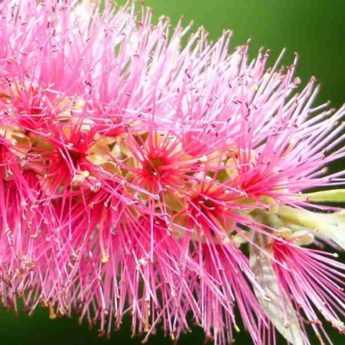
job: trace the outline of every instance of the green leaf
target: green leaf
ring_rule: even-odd
[[[287,227],[291,225],[297,225],[305,228],[321,238],[329,239],[345,250],[345,211],[337,212],[332,214],[313,212],[307,210],[294,208],[287,206],[280,206],[277,214],[284,222]]]

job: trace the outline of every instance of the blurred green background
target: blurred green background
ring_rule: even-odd
[[[254,56],[259,47],[263,46],[272,50],[272,62],[284,46],[289,50],[284,62],[291,63],[293,52],[298,52],[300,59],[298,73],[304,83],[314,74],[322,85],[319,101],[330,100],[334,106],[338,106],[345,101],[345,0],[145,0],[145,4],[153,8],[156,17],[163,14],[171,17],[174,24],[182,14],[187,22],[194,19],[195,27],[202,25],[210,32],[210,39],[215,40],[225,28],[231,28],[235,34],[232,41],[232,46],[244,43],[251,37],[251,54]],[[140,344],[140,338],[131,338],[128,324],[124,325],[120,332],[114,333],[111,339],[98,338],[96,330],[88,330],[86,325],[79,326],[77,320],[69,319],[49,320],[47,311],[40,310],[30,317],[23,314],[16,315],[12,312],[3,310],[0,313],[0,345],[62,345],[81,345]],[[179,343],[183,345],[191,344],[196,345],[203,344],[203,337],[201,331],[196,329],[190,334],[183,336]],[[156,345],[172,344],[169,340],[158,334],[147,343],[151,345]],[[335,345],[345,345],[345,336],[341,336],[331,331]],[[245,333],[239,333],[236,344],[251,344]]]

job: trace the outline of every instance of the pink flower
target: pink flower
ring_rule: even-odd
[[[341,332],[344,333],[345,329],[345,324],[340,320],[344,319],[344,304],[345,300],[344,285],[344,279],[345,265],[334,260],[330,254],[320,251],[296,247],[288,243],[280,241],[275,241],[273,245],[273,252],[275,260],[273,267],[276,273],[282,291],[292,303],[299,312],[300,321],[303,326],[310,324],[315,332],[319,339],[323,338],[328,339],[323,325],[320,319],[319,314]]]
[[[120,327],[126,313],[131,316],[133,334],[144,333],[146,338],[161,327],[168,336],[177,339],[195,323],[216,345],[224,345],[233,341],[241,323],[256,345],[275,344],[275,329],[293,345],[308,345],[308,328],[315,331],[321,342],[328,339],[321,318],[342,332],[345,296],[343,291],[344,265],[314,246],[329,244],[345,250],[344,215],[337,207],[323,206],[322,202],[343,202],[345,193],[342,189],[308,193],[309,189],[344,184],[344,171],[328,174],[324,168],[328,163],[344,156],[342,125],[337,125],[345,113],[345,106],[336,111],[312,105],[318,90],[314,78],[300,91],[296,90],[300,82],[294,76],[297,60],[285,69],[267,68],[268,53],[262,51],[250,62],[247,45],[228,51],[230,33],[224,33],[216,43],[208,43],[203,28],[185,39],[189,29],[179,24],[172,32],[166,17],[152,25],[150,11],[145,9],[139,17],[134,6],[113,8],[108,4],[102,14],[89,2],[47,0],[43,2],[4,0],[0,2],[0,296],[7,306],[15,308],[20,297],[30,313],[39,305],[48,306],[51,318],[75,314],[98,327],[102,335]],[[240,312],[242,323],[237,319],[236,311]]]

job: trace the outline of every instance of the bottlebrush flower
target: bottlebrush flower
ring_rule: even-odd
[[[177,339],[193,325],[200,326],[215,344],[224,345],[234,341],[234,333],[243,325],[256,345],[276,344],[274,327],[292,345],[309,345],[308,331],[313,329],[322,344],[330,342],[323,325],[325,321],[344,333],[344,265],[329,254],[315,247],[326,243],[345,250],[344,215],[340,209],[323,203],[345,201],[344,190],[326,188],[344,184],[345,171],[327,173],[327,164],[344,156],[342,125],[345,107],[335,111],[325,105],[313,106],[318,90],[314,78],[299,91],[300,80],[294,77],[297,59],[287,68],[278,69],[280,59],[271,67],[267,67],[269,54],[261,50],[253,61],[248,58],[248,44],[228,52],[230,33],[226,31],[216,43],[210,43],[204,30],[200,29],[185,39],[190,28],[179,24],[173,31],[166,17],[153,24],[150,11],[146,9],[138,16],[134,6],[112,8],[108,3],[102,11],[85,1],[28,1],[2,0],[0,5],[0,295],[4,305],[15,309],[19,297],[30,313],[39,305],[48,306],[51,318],[75,314],[100,328],[100,334],[110,334],[112,329],[120,327],[124,316],[131,315],[133,334],[144,333],[145,340],[161,326],[168,336]],[[320,192],[310,193],[310,188],[322,188]],[[238,310],[243,321],[236,320]]]

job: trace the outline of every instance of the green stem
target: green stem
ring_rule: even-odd
[[[341,203],[345,202],[345,189],[335,189],[333,190],[329,190],[310,193],[305,194],[307,198],[308,201],[315,202],[330,202]]]

